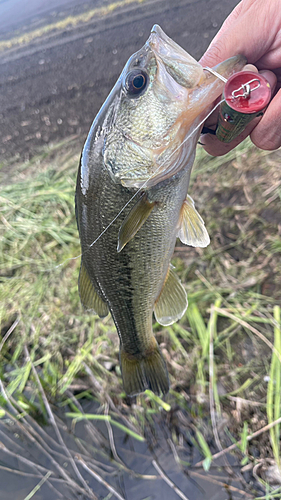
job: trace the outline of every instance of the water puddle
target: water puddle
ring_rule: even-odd
[[[145,441],[138,440],[131,428],[132,435],[116,425],[125,425],[117,415],[111,415],[112,421],[88,420],[75,421],[64,417],[64,411],[56,410],[54,416],[61,440],[52,425],[40,425],[28,415],[20,419],[5,417],[0,420],[0,431],[1,451],[0,468],[1,500],[24,500],[32,498],[38,500],[62,499],[71,500],[94,498],[106,500],[117,498],[121,500],[217,500],[256,498],[249,487],[253,477],[240,475],[241,465],[236,457],[229,454],[221,457],[213,464],[208,472],[196,465],[204,458],[194,443],[193,432],[188,425],[188,415],[181,410],[177,417],[178,425],[168,423],[164,412],[153,416],[144,424]],[[94,401],[84,401],[82,406],[86,414],[97,414],[100,407]],[[255,493],[263,494],[255,483]]]

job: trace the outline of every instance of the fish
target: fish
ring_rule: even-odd
[[[166,35],[158,25],[154,25],[146,44],[129,58],[118,80],[94,120],[83,149],[78,171],[75,201],[77,223],[81,245],[81,265],[78,283],[80,299],[85,309],[103,317],[111,313],[120,339],[120,362],[124,390],[128,396],[135,396],[149,389],[157,395],[165,395],[169,390],[169,377],[165,361],[153,332],[153,313],[158,323],[167,326],[183,317],[188,304],[186,291],[170,263],[177,236],[185,244],[197,247],[206,247],[209,243],[209,235],[192,199],[187,193],[196,147],[206,112],[222,92],[223,84],[218,75],[227,78],[247,64],[244,56],[238,54],[207,71],[181,47]]]

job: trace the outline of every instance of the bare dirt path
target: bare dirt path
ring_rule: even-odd
[[[195,57],[199,58],[206,48],[228,14],[238,2],[234,0],[149,0],[133,3],[127,1],[117,2],[122,6],[112,9],[108,2],[93,0],[83,4],[76,0],[51,0],[47,3],[40,0],[28,2],[28,9],[22,9],[23,0],[0,0],[0,41],[42,28],[42,36],[36,38],[29,43],[13,47],[0,52],[0,153],[2,161],[14,156],[27,158],[43,145],[59,140],[73,134],[81,135],[82,144],[96,113],[118,77],[128,57],[145,42],[154,23],[160,24],[164,31]],[[96,15],[89,21],[44,34],[44,27],[70,16],[76,16],[88,10],[102,8],[108,6],[108,12],[102,16]]]

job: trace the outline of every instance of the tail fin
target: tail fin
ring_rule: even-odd
[[[169,379],[166,365],[159,347],[155,339],[153,337],[153,344],[151,348],[144,352],[143,356],[129,354],[125,352],[121,345],[120,350],[120,360],[124,389],[128,396],[133,396],[141,393],[148,389],[152,390],[157,395],[166,394],[169,390]]]

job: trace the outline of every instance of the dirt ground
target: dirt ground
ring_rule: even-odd
[[[86,3],[70,0],[53,0],[47,4],[41,1],[29,2],[27,8],[23,0],[10,0],[0,2],[0,51],[3,40],[10,40],[13,47],[1,51],[0,66],[0,154],[3,161],[15,156],[25,160],[43,146],[74,134],[81,136],[81,145],[98,110],[117,79],[128,57],[144,44],[154,23],[159,23],[163,30],[196,58],[200,57],[218,30],[224,19],[236,4],[237,0],[153,0],[138,1],[134,3],[126,1],[118,2],[123,7],[115,8],[108,6],[109,2],[93,0]],[[15,38],[27,34],[32,34],[37,29],[41,35],[17,46]],[[88,21],[75,23],[80,13],[96,9],[95,15]],[[61,20],[69,19],[70,15],[75,21],[62,29],[52,29],[46,33],[44,29],[53,25],[58,27]],[[108,11],[99,9],[108,7]]]

